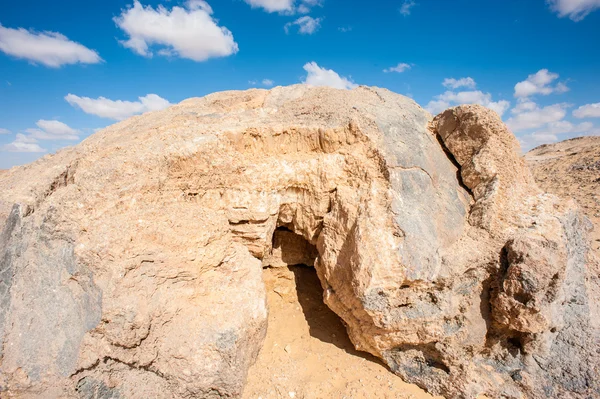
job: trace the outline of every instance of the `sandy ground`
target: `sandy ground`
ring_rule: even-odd
[[[539,147],[526,154],[525,158],[533,172],[534,176],[540,187],[548,192],[564,197],[572,197],[580,204],[584,212],[594,225],[594,231],[591,232],[592,246],[596,253],[600,255],[600,137],[594,136],[568,140],[558,143]]]
[[[269,323],[266,340],[257,361],[250,371],[243,399],[273,399],[278,398],[315,399],[408,399],[434,398],[414,385],[406,383],[386,369],[380,361],[368,354],[356,351],[348,338],[345,328],[340,320],[322,301],[322,288],[313,268],[296,266],[288,268],[268,268],[264,270],[264,279],[268,291]]]

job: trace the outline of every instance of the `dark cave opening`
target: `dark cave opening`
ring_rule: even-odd
[[[300,235],[296,234],[286,227],[278,227],[273,234],[273,249],[263,262],[263,267],[277,273],[277,270],[285,269],[293,274],[293,284],[295,288],[298,303],[308,326],[310,335],[326,343],[332,344],[350,354],[381,364],[379,359],[367,353],[356,350],[349,337],[343,320],[323,302],[323,287],[314,266],[318,255],[317,248]]]

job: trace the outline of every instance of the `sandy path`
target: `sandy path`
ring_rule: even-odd
[[[305,267],[264,269],[264,278],[268,292],[269,312],[269,325],[265,344],[256,363],[250,370],[247,386],[243,398],[250,399],[294,398],[299,399],[371,399],[376,398],[385,399],[434,398],[416,386],[404,382],[385,368],[380,361],[368,354],[355,351],[340,320],[322,301],[322,289],[314,269]]]

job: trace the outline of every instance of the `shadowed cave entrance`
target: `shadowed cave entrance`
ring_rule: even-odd
[[[279,227],[274,232],[272,242],[272,251],[263,259],[263,275],[268,293],[269,311],[277,311],[278,307],[273,304],[274,300],[282,300],[292,303],[297,303],[308,326],[310,336],[326,343],[331,344],[351,355],[382,364],[380,360],[368,353],[357,351],[349,338],[343,321],[323,302],[323,289],[314,266],[318,253],[317,248],[304,238],[285,227]],[[277,294],[275,298],[271,293]]]
[[[373,393],[388,392],[393,398],[410,393],[417,398],[425,398],[417,387],[405,383],[388,369],[380,360],[369,354],[355,350],[342,321],[323,301],[323,289],[313,264],[317,253],[316,248],[308,243],[304,238],[284,228],[278,228],[273,235],[273,251],[264,258],[263,277],[267,293],[268,309],[268,325],[266,338],[254,365],[250,367],[247,382],[242,399],[297,397],[306,399],[351,397],[362,398],[373,397]],[[288,396],[290,392],[296,396]]]

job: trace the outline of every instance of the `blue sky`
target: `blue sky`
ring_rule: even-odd
[[[99,129],[128,116],[217,91],[302,83],[348,88],[359,84],[383,87],[410,96],[433,113],[460,103],[479,103],[497,110],[519,138],[525,148],[581,135],[600,133],[600,0],[511,0],[495,1],[461,0],[377,0],[369,2],[354,0],[153,0],[55,1],[32,0],[25,2],[5,2],[0,13],[0,169],[29,162],[62,147],[75,144]]]

